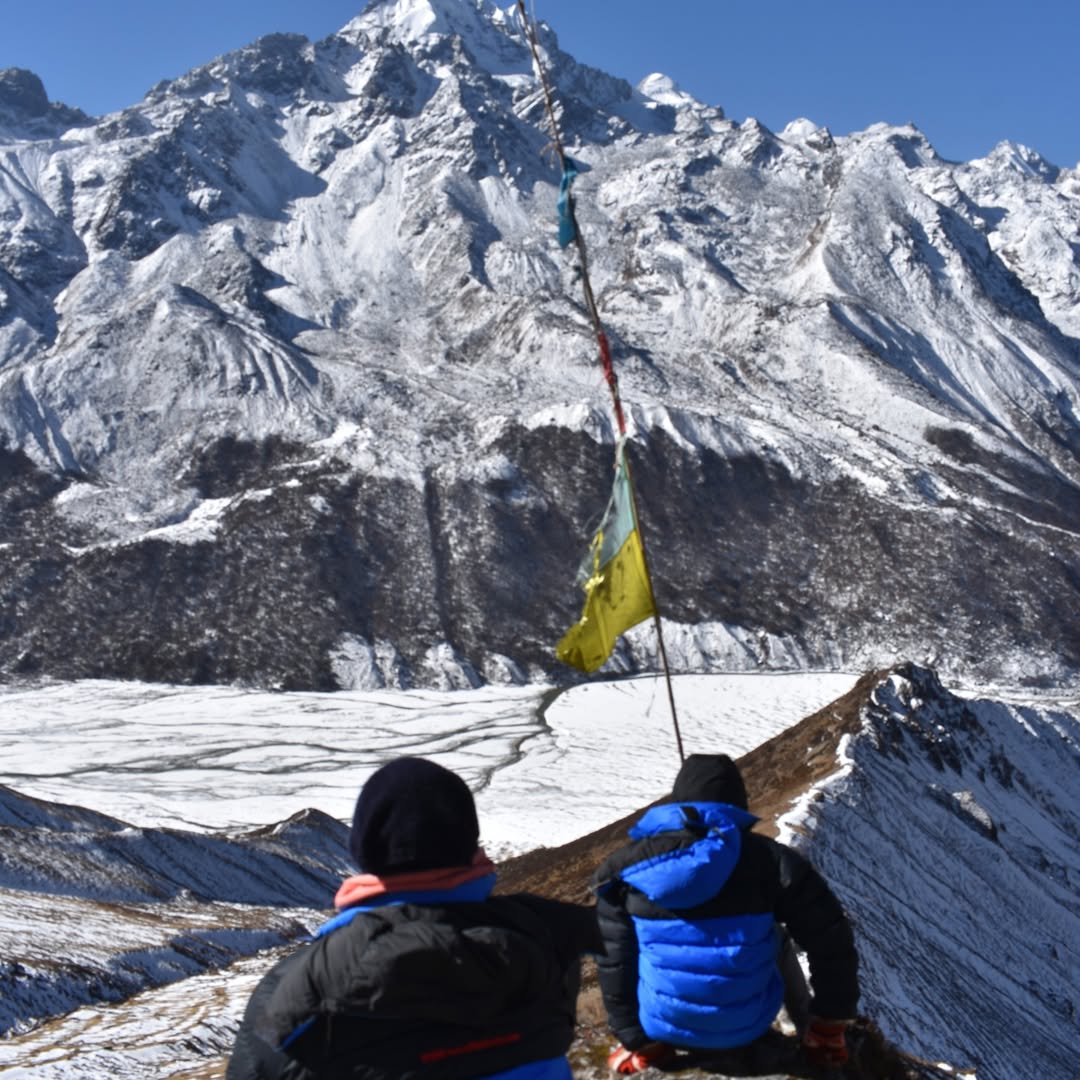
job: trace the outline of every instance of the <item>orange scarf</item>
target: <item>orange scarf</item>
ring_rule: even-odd
[[[338,889],[334,901],[335,908],[342,910],[375,897],[392,893],[449,889],[495,872],[495,865],[488,857],[482,848],[478,848],[470,866],[445,867],[380,876],[373,874],[360,874],[347,878]]]

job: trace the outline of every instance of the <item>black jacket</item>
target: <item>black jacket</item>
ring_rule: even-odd
[[[573,1037],[580,954],[600,949],[593,910],[525,895],[493,897],[481,902],[388,906],[367,911],[279,962],[261,981],[247,1006],[226,1075],[228,1080],[307,1080],[315,1077],[372,1080],[436,1080],[489,1075],[532,1061],[564,1055]]]
[[[676,911],[665,908],[622,880],[624,873],[633,878],[633,869],[652,860],[654,865],[695,844],[703,836],[700,829],[689,827],[652,834],[615,852],[595,872],[591,886],[597,894],[597,914],[605,950],[597,959],[599,979],[611,1028],[625,1046],[634,1050],[650,1040],[639,1021],[639,945],[636,920],[685,920],[691,922],[722,918],[739,925],[742,917],[769,914],[784,927],[808,957],[814,1014],[833,1018],[854,1018],[858,999],[857,960],[851,928],[838,901],[818,872],[797,852],[783,844],[747,830],[742,831],[739,858],[725,883],[708,900]]]

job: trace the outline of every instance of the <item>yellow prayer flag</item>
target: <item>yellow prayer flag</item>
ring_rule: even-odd
[[[562,638],[556,649],[558,659],[586,673],[594,672],[609,658],[619,635],[655,613],[654,600],[634,511],[629,479],[620,443],[617,453],[616,474],[611,497],[603,519],[577,577],[586,594],[582,617]]]

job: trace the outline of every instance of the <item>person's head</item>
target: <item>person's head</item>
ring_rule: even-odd
[[[677,774],[672,791],[672,802],[717,802],[729,804],[746,810],[748,806],[747,794],[741,774],[734,760],[725,754],[694,754],[687,758]]]
[[[422,758],[404,757],[382,766],[364,784],[356,803],[349,842],[350,851],[361,871],[384,876],[391,873],[471,865],[478,846],[479,828],[473,796],[463,779],[440,765]]]

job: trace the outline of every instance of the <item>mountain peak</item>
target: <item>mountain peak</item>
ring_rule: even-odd
[[[0,124],[30,125],[35,134],[50,134],[61,128],[87,123],[89,119],[81,110],[50,101],[41,78],[35,73],[27,69],[12,67],[0,70]]]
[[[670,105],[674,107],[691,106],[695,103],[693,97],[681,89],[675,81],[668,76],[661,73],[652,73],[641,80],[637,87],[638,91],[646,97],[660,104]]]
[[[405,43],[416,43],[429,36],[456,34],[471,37],[496,21],[502,21],[506,14],[500,10],[489,0],[374,0],[363,13],[345,27],[345,32],[381,28],[389,31],[392,38]]]
[[[1059,168],[1045,159],[1041,154],[1025,145],[1006,140],[996,145],[984,161],[995,167],[1031,178],[1036,178],[1053,183],[1061,172]]]
[[[50,103],[41,78],[30,70],[14,67],[0,70],[0,108],[14,112],[24,118],[42,117],[48,111]]]

